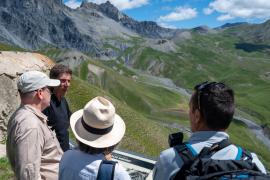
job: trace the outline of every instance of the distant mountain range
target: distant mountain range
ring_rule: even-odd
[[[0,0],[0,42],[6,43],[28,49],[34,50],[50,46],[61,48],[69,48],[78,50],[96,57],[106,56],[111,53],[106,53],[104,47],[108,39],[118,38],[127,39],[131,37],[142,37],[152,39],[165,39],[175,41],[181,41],[190,37],[191,30],[171,29],[160,27],[155,22],[147,21],[139,22],[129,17],[120,11],[108,1],[99,5],[92,3],[83,2],[81,6],[75,10],[68,7],[61,3],[61,0]],[[214,30],[204,27],[194,28],[195,32],[206,33],[216,31],[220,31],[225,28],[239,28],[234,35],[246,37],[250,39],[258,39],[265,41],[270,39],[270,35],[269,31],[270,21],[260,25],[251,25],[244,23],[226,24],[218,29]],[[111,40],[110,45],[118,44],[115,40]]]
[[[26,0],[22,1],[16,0],[0,0],[0,41],[6,43],[16,45],[28,49],[37,49],[43,47],[52,45],[61,48],[73,48],[94,55],[98,55],[100,54],[104,39],[110,37],[121,37],[125,38],[131,36],[142,36],[152,38],[170,38],[174,36],[174,34],[181,30],[175,30],[163,28],[159,26],[154,22],[140,22],[136,21],[122,13],[108,1],[108,2],[99,5],[91,3],[83,3],[80,8],[74,10],[67,7],[57,0]]]

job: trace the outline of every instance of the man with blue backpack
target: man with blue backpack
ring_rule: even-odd
[[[229,136],[226,132],[233,118],[235,107],[233,90],[224,84],[217,82],[205,82],[195,86],[195,90],[190,100],[189,107],[190,105],[189,115],[192,134],[188,141],[184,143],[173,144],[172,147],[162,152],[154,168],[153,177],[154,180],[180,179],[260,179],[269,179],[270,177],[266,175],[266,171],[265,168],[258,158],[256,154],[251,153],[240,147],[230,143]],[[177,140],[183,141],[178,136]]]

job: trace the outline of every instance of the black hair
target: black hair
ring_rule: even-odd
[[[72,71],[68,66],[61,64],[56,64],[50,71],[50,75],[49,73],[50,78],[55,79],[57,79],[61,74],[66,73],[72,75]]]
[[[195,86],[195,91],[191,98],[190,102],[192,103],[192,111],[196,110],[197,108],[200,112],[208,127],[214,130],[219,130],[228,128],[233,118],[235,108],[234,99],[234,93],[232,89],[224,84],[225,83],[209,82],[211,83],[206,82]]]
[[[82,151],[89,154],[94,154],[107,153],[111,153],[118,144],[105,148],[95,148],[87,145],[77,140],[78,148]]]

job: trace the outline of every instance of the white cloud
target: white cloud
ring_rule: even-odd
[[[65,2],[65,5],[70,7],[70,8],[74,9],[80,6],[81,4],[81,2],[76,0],[69,0]]]
[[[222,15],[217,18],[218,21],[224,21],[233,19],[235,18],[228,14],[224,14],[226,15]]]
[[[158,25],[165,28],[176,29],[177,29],[177,27],[173,25],[172,25],[165,23],[162,22],[158,23]]]
[[[213,13],[215,11],[212,9],[208,8],[204,8],[203,10],[204,14],[209,15]]]
[[[132,9],[135,8],[140,7],[149,3],[149,0],[110,0],[110,2],[120,10]],[[97,4],[105,3],[108,0],[88,0],[89,2],[93,2]]]
[[[258,18],[269,18],[270,16],[270,1],[268,0],[218,0],[214,0],[214,1],[210,3],[206,11],[210,12],[210,10],[222,13],[222,15],[218,17],[218,20],[226,20],[238,17],[247,19]]]
[[[174,12],[172,12],[169,14],[164,16],[160,16],[158,20],[159,21],[169,22],[174,21],[180,21],[184,20],[191,19],[197,16],[197,13],[196,8],[187,8],[183,7],[179,6],[181,7],[177,7]]]

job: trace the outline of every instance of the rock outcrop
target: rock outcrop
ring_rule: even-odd
[[[0,96],[0,141],[5,140],[6,131],[6,127],[9,119],[11,115],[20,104],[19,95],[17,89],[17,78],[23,73],[30,70],[37,70],[41,71],[46,72],[50,69],[54,62],[47,57],[37,53],[17,52],[0,51]]]

